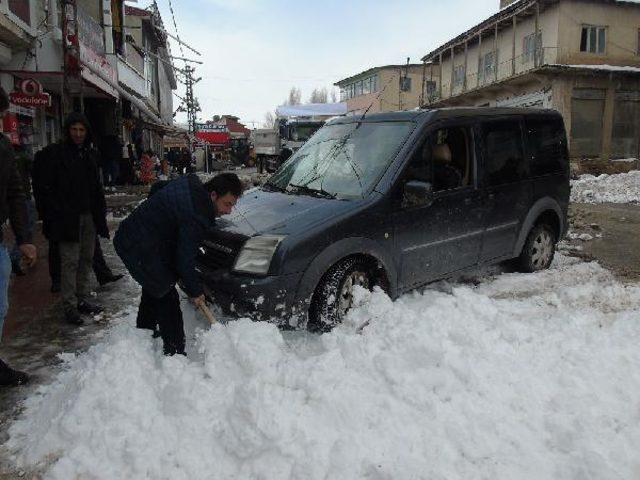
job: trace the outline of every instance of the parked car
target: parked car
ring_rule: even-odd
[[[231,313],[265,319],[305,324],[311,329],[324,331],[339,323],[351,306],[353,285],[369,288],[379,284],[392,298],[422,285],[474,267],[514,259],[521,271],[532,272],[548,268],[553,258],[556,244],[566,233],[570,187],[567,145],[562,117],[554,110],[499,108],[452,108],[337,118],[327,123],[271,177],[264,186],[246,192],[231,215],[219,219],[218,228],[210,233],[201,250],[199,268],[209,296]]]

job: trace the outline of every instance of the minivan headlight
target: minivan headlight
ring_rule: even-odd
[[[237,272],[260,274],[265,274],[268,272],[272,258],[279,244],[284,238],[284,236],[270,235],[261,235],[250,238],[243,246],[234,264],[233,270]]]

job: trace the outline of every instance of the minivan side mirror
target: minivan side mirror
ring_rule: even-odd
[[[404,187],[402,205],[404,207],[427,206],[433,201],[433,188],[431,183],[417,180],[410,180],[405,183]]]

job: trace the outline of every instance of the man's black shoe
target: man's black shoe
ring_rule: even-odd
[[[26,373],[14,370],[1,360],[0,361],[0,386],[16,386],[24,384],[29,381],[29,377]]]
[[[73,311],[68,311],[70,312],[65,312],[65,321],[70,324],[78,326],[80,326],[84,324],[83,320],[77,312]]]
[[[77,305],[78,312],[82,314],[95,315],[103,312],[103,308],[97,305],[95,305],[85,301],[80,301]]]
[[[61,287],[60,282],[52,282],[51,288],[50,289],[51,293],[58,293],[61,291]]]
[[[107,284],[115,282],[121,279],[125,275],[121,274],[111,274],[106,276],[105,276],[98,279],[98,283],[102,286],[106,285]]]

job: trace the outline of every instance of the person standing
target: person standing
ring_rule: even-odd
[[[80,314],[95,314],[101,312],[102,308],[90,302],[90,275],[95,246],[96,234],[104,238],[109,238],[109,231],[106,222],[106,203],[98,172],[98,152],[90,147],[90,128],[86,117],[82,113],[74,112],[69,115],[64,125],[64,138],[60,143],[49,146],[48,167],[41,185],[43,222],[48,226],[48,238],[59,243],[61,266],[61,290],[66,321],[77,326],[84,323]]]
[[[221,174],[202,184],[196,175],[186,175],[178,179],[163,183],[157,182],[159,187],[121,223],[114,237],[115,249],[132,276],[143,288],[138,312],[137,327],[155,331],[157,324],[163,341],[165,355],[185,354],[185,338],[179,298],[175,285],[179,280],[182,288],[196,305],[204,304],[203,286],[195,269],[195,262],[199,248],[208,229],[215,225],[215,217],[230,213],[242,193],[242,184],[234,173]]]
[[[21,145],[14,146],[15,162],[22,181],[23,191],[25,197],[25,201],[27,213],[27,233],[29,237],[32,237],[35,230],[36,216],[35,207],[31,192],[31,181],[33,162],[31,156],[26,152],[25,147]],[[20,262],[22,255],[18,244],[16,242],[10,252],[13,273],[17,275],[24,275]]]
[[[25,195],[22,189],[22,180],[17,169],[11,145],[4,135],[0,133],[0,224],[4,225],[8,217],[15,237],[18,247],[28,266],[35,264],[36,258],[36,247],[32,244],[27,228],[28,221],[26,208]],[[0,243],[0,343],[2,339],[3,324],[8,310],[8,293],[11,270],[11,263],[8,250],[4,244]],[[0,360],[0,386],[14,386],[26,383],[29,378],[27,374],[13,369],[7,365],[4,361]],[[9,106],[9,100],[5,91],[0,86],[0,113],[4,112]],[[0,235],[4,233],[0,230]]]

